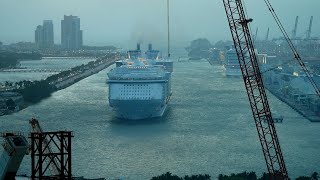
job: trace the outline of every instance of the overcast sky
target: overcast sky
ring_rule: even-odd
[[[145,42],[150,41],[156,42],[166,40],[166,0],[0,0],[0,40],[6,44],[21,41],[34,41],[34,31],[37,25],[42,24],[42,20],[53,20],[54,28],[55,43],[60,44],[61,20],[64,15],[75,15],[81,18],[81,28],[83,32],[84,45],[105,45],[109,44],[122,45],[139,41]],[[207,38],[212,42],[230,39],[230,35],[222,1],[223,0],[170,0],[171,24],[171,36],[173,42],[189,41],[201,37]],[[314,15],[314,25],[312,31],[312,36],[320,36],[320,0],[270,0],[287,30],[291,34],[294,24],[295,16],[300,16],[297,36],[305,36],[309,21],[310,16]],[[276,26],[263,0],[245,0],[245,6],[250,17],[254,19],[251,25],[252,31],[255,32],[256,27],[259,27],[258,37],[262,39],[266,36],[266,28],[271,27],[270,33],[270,37],[279,36]]]

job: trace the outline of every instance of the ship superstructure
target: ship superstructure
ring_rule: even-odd
[[[228,50],[226,54],[226,61],[224,65],[225,71],[225,75],[228,76],[233,76],[237,77],[242,75],[236,51],[234,48],[232,48]]]
[[[120,61],[117,62],[117,67],[113,69],[108,73],[109,95],[109,104],[113,109],[117,117],[127,119],[143,119],[162,116],[165,111],[171,95],[171,71],[166,68],[166,66],[158,64],[159,58],[159,51],[150,49],[150,44],[149,49],[146,53],[146,59],[142,56],[139,43],[136,50],[128,51],[128,55],[129,59]],[[163,62],[169,62],[168,60]],[[172,68],[172,61],[171,66]]]

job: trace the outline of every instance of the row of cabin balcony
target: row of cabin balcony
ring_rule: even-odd
[[[110,80],[164,80],[167,78],[163,77],[158,77],[144,78],[123,78],[119,77],[117,78],[113,78]]]

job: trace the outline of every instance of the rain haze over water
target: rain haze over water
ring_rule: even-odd
[[[222,68],[217,66],[213,68],[206,61],[186,63],[176,63],[173,78],[173,95],[167,112],[162,118],[133,123],[117,120],[108,105],[108,88],[105,82],[107,69],[68,88],[55,93],[49,98],[36,105],[32,106],[13,115],[0,117],[2,123],[0,131],[7,130],[29,132],[28,117],[38,117],[44,129],[48,131],[63,129],[72,129],[75,136],[73,140],[73,171],[75,176],[85,176],[90,178],[105,177],[116,178],[121,176],[130,179],[146,179],[169,171],[178,175],[206,173],[216,177],[221,173],[229,174],[234,172],[255,171],[259,174],[266,171],[265,163],[250,110],[242,80],[237,78],[224,78]],[[318,151],[319,147],[320,123],[312,123],[270,94],[268,94],[272,110],[285,116],[285,123],[277,125],[278,134],[290,176],[308,175],[312,172],[318,170],[320,155]],[[30,160],[28,156],[23,162],[19,174],[30,174]]]
[[[210,174],[214,180],[219,174],[226,174],[255,171],[259,176],[267,170],[246,92],[242,78],[226,78],[222,64],[211,65],[203,58],[193,61],[186,60],[188,55],[187,48],[192,40],[204,37],[213,44],[220,41],[228,41],[232,40],[222,0],[170,0],[170,21],[171,55],[174,65],[172,76],[172,95],[166,112],[163,117],[136,121],[117,120],[115,113],[109,105],[109,89],[107,73],[116,65],[111,66],[68,87],[54,92],[48,97],[17,112],[8,115],[0,116],[0,132],[11,131],[21,131],[27,135],[31,130],[28,120],[33,117],[38,118],[44,131],[70,130],[74,132],[72,145],[73,175],[89,178],[103,178],[113,179],[122,177],[135,180],[148,179],[166,172],[171,172],[180,176],[196,174]],[[26,80],[35,81],[43,80],[52,75],[93,61],[104,55],[81,56],[84,50],[72,49],[68,52],[74,57],[58,57],[64,53],[61,49],[61,21],[65,15],[72,15],[81,18],[80,28],[83,32],[83,47],[115,46],[115,51],[125,52],[130,49],[135,49],[137,43],[141,43],[142,51],[146,51],[148,43],[152,43],[154,48],[159,50],[165,57],[167,52],[167,19],[166,0],[34,0],[0,0],[0,42],[9,47],[11,43],[30,42],[34,44],[36,27],[45,20],[53,20],[54,46],[62,53],[57,55],[42,49],[46,57],[39,60],[27,60],[19,62],[20,69],[34,69],[57,70],[57,72],[24,72],[16,73],[0,71],[0,80],[1,88],[7,81],[16,82]],[[272,113],[284,116],[284,122],[275,124],[288,172],[292,178],[320,171],[320,123],[313,123],[268,91],[268,98]],[[270,0],[288,33],[293,30],[296,16],[300,17],[296,37],[306,37],[310,16],[314,18],[311,37],[320,37],[320,0]],[[268,28],[270,28],[269,40],[282,37],[263,0],[245,0],[245,11],[253,21],[250,25],[252,32],[260,28],[256,40],[264,40]],[[18,174],[30,175],[31,169],[30,155],[23,159]],[[0,53],[3,47],[0,43]],[[227,54],[220,53],[221,57]],[[1,145],[0,152],[4,151]],[[99,48],[96,52],[101,52]]]

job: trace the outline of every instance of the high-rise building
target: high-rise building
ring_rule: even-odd
[[[35,31],[35,43],[37,44],[38,48],[49,48],[53,47],[54,43],[54,38],[53,25],[52,20],[44,20],[43,23],[43,25],[38,25]]]
[[[53,47],[54,43],[54,38],[53,25],[52,20],[44,20],[43,23],[43,44],[44,48],[48,48]]]
[[[67,49],[77,49],[81,48],[83,43],[82,40],[82,30],[80,30],[80,18],[79,18],[76,16],[71,16],[73,15],[68,16],[64,15],[64,20],[61,21],[61,42],[62,48]]]
[[[41,48],[43,43],[43,27],[40,25],[38,25],[35,31],[35,42],[38,48]]]

